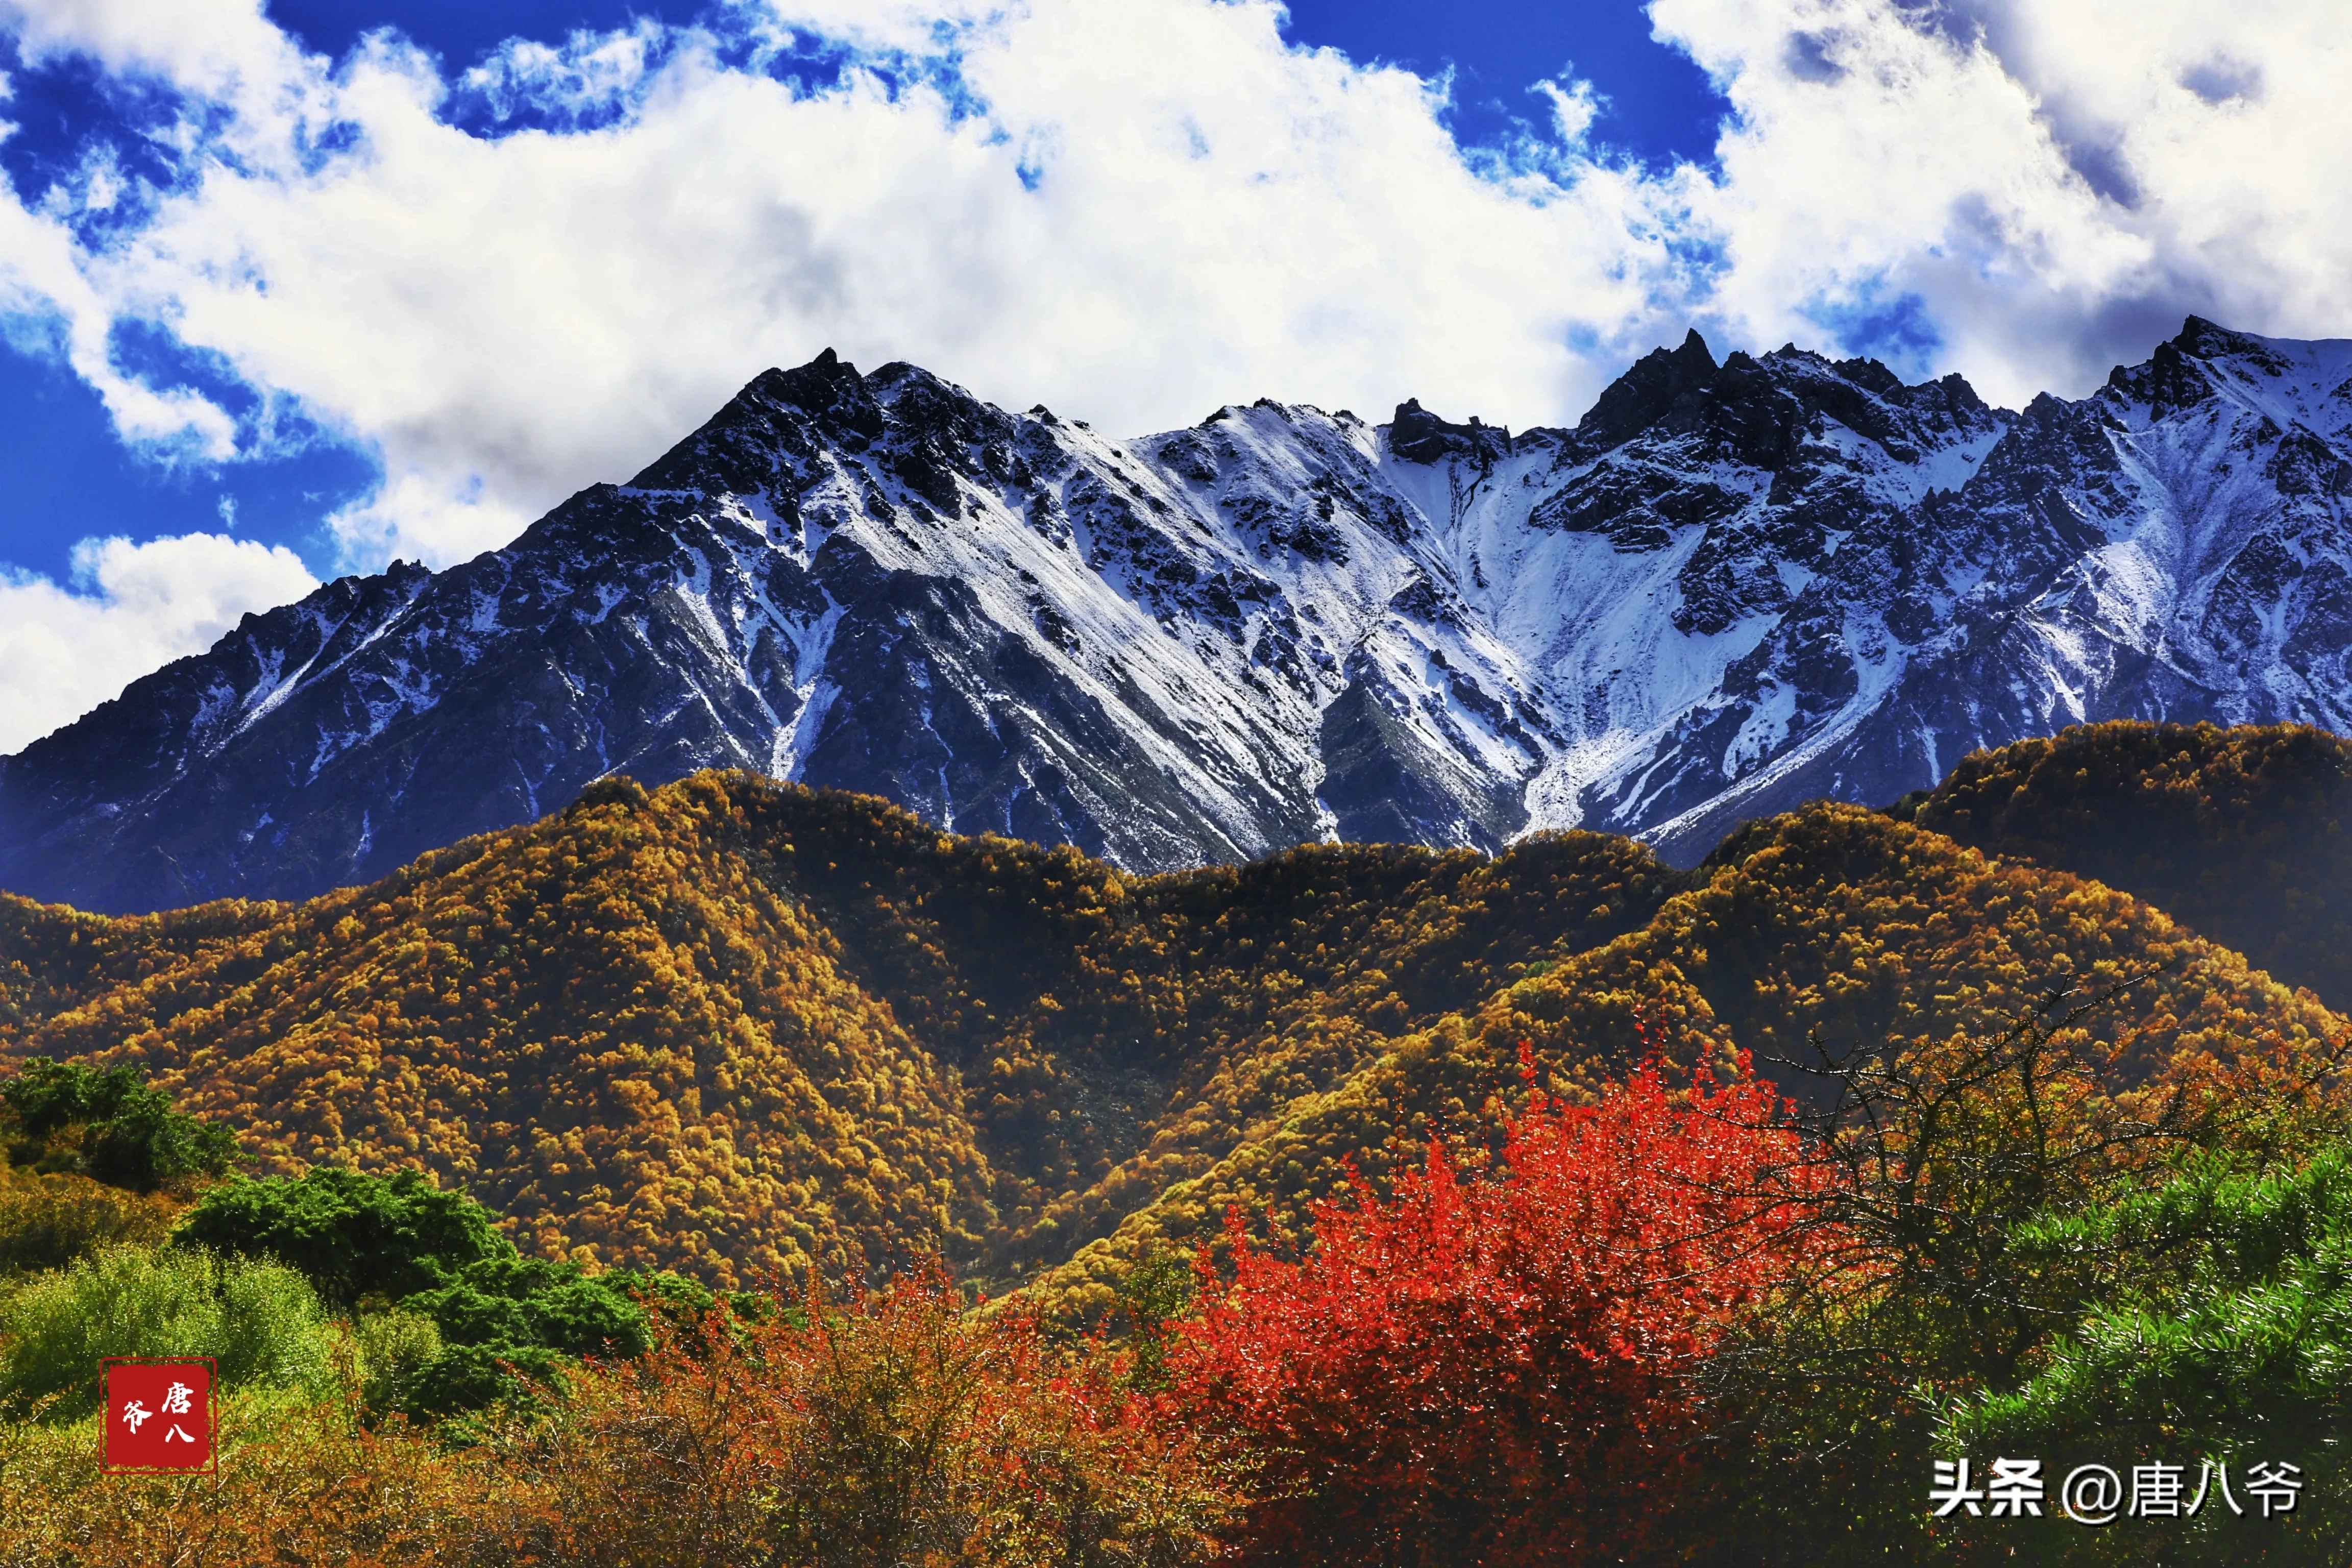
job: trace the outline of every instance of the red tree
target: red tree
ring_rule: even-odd
[[[1305,1565],[1556,1564],[1617,1560],[1638,1548],[1692,1469],[1691,1441],[1702,1418],[1690,1379],[1739,1310],[1758,1301],[1805,1244],[1793,1205],[1756,1194],[1788,1191],[1789,1172],[1806,1168],[1773,1089],[1746,1073],[1720,1087],[1702,1069],[1677,1090],[1653,1062],[1592,1108],[1563,1107],[1537,1092],[1507,1129],[1497,1177],[1465,1180],[1438,1143],[1386,1204],[1364,1188],[1317,1209],[1314,1250],[1297,1264],[1249,1248],[1238,1215],[1229,1218],[1236,1272],[1229,1288],[1204,1279],[1204,1310],[1175,1355],[1179,1397],[1245,1434],[1268,1468],[1241,1546],[1248,1560]]]

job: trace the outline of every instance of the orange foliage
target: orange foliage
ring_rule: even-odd
[[[1062,1568],[1070,1563],[1176,1568],[1205,1560],[1236,1499],[1232,1465],[1120,1382],[1120,1363],[1090,1345],[1056,1349],[1026,1317],[971,1313],[934,1281],[919,1279],[815,1315],[806,1329],[779,1316],[761,1326],[715,1318],[633,1363],[578,1370],[542,1415],[483,1423],[463,1448],[411,1431],[395,1419],[371,1432],[343,1402],[308,1407],[229,1406],[217,1477],[101,1477],[90,1430],[0,1423],[0,1563],[87,1568],[191,1568],[268,1563],[331,1565],[477,1564],[483,1568],[709,1568],[915,1563],[969,1568]]]
[[[1671,1061],[1726,1068],[1743,1050],[1761,1060],[1802,1056],[1815,1035],[1837,1047],[1916,1053],[1959,1038],[1996,1036],[2054,986],[2098,987],[2122,975],[2153,970],[2153,977],[2081,1026],[2110,1068],[2109,1089],[2193,1080],[2203,1093],[2262,1100],[2275,1085],[2294,1083],[2274,1137],[2308,1142],[2347,1110],[2341,1066],[2352,1025],[2124,894],[2066,874],[1986,857],[1864,808],[1822,805],[1751,826],[1735,837],[1641,929],[1514,981],[1477,1005],[1405,1034],[1332,1092],[1304,1099],[1197,1177],[1172,1186],[1035,1287],[1045,1299],[1097,1308],[1133,1261],[1160,1247],[1215,1239],[1228,1206],[1265,1215],[1278,1237],[1303,1238],[1313,1202],[1340,1189],[1351,1166],[1380,1186],[1418,1162],[1428,1139],[1475,1140],[1516,1087],[1516,1043],[1531,1042],[1551,1092],[1588,1102],[1636,1059],[1641,1019]]]
[[[755,1330],[711,1325],[690,1345],[675,1343],[593,1381],[558,1425],[518,1452],[544,1486],[542,1510],[524,1531],[547,1558],[583,1564],[917,1563],[1013,1568],[1081,1563],[1173,1566],[1205,1559],[1236,1500],[1231,1462],[1183,1427],[1168,1407],[1125,1388],[1118,1362],[1090,1344],[1058,1350],[1025,1313],[970,1313],[938,1276],[916,1276],[837,1308],[812,1299],[804,1329],[781,1318]]]
[[[18,903],[0,911],[0,961],[55,980],[19,982],[24,1022],[0,1022],[0,1052],[134,1061],[188,1109],[231,1123],[267,1169],[420,1164],[505,1213],[526,1249],[606,1264],[681,1268],[723,1286],[817,1269],[851,1277],[932,1251],[999,1276],[1058,1258],[1238,1143],[1250,1125],[1338,1082],[1405,1028],[1507,979],[1510,968],[1636,926],[1665,894],[1668,874],[1629,842],[1580,835],[1533,842],[1502,859],[1385,847],[1307,848],[1252,867],[1136,879],[1066,849],[940,835],[885,802],[708,773],[652,793],[610,780],[546,823],[438,850],[387,881],[290,908],[215,906],[203,942],[163,942],[157,921],[110,921]],[[79,942],[136,954],[93,969],[67,962]]]
[[[1695,875],[1669,873],[1635,843],[1586,834],[1537,836],[1498,857],[1388,846],[1307,846],[1248,866],[1134,878],[1067,849],[940,834],[884,802],[709,773],[649,793],[612,779],[545,822],[437,850],[388,880],[294,906],[230,905],[122,922],[0,901],[0,1053],[133,1062],[187,1109],[230,1123],[266,1170],[419,1165],[499,1210],[525,1250],[595,1264],[680,1268],[722,1287],[774,1278],[861,1278],[936,1252],[965,1273],[1004,1283],[1050,1269],[1038,1293],[1054,1311],[1101,1312],[1132,1261],[1171,1243],[1188,1252],[1236,1202],[1295,1237],[1352,1160],[1377,1188],[1434,1137],[1474,1138],[1517,1093],[1512,1044],[1533,1041],[1549,1089],[1580,1100],[1625,1069],[1637,1012],[1680,1064],[1792,1052],[1812,1033],[1906,1048],[1995,1026],[2050,985],[2153,965],[2163,977],[2102,1024],[2122,1073],[2205,1073],[2224,1088],[2333,1049],[2346,1025],[2121,892],[2021,862],[1990,860],[1936,834],[1854,807],[1814,807],[1745,829]]]
[[[312,1409],[228,1414],[217,1474],[207,1476],[108,1476],[100,1473],[95,1435],[86,1426],[56,1430],[35,1423],[0,1424],[0,1563],[50,1568],[245,1568],[253,1563],[302,1563],[322,1568],[388,1568],[394,1564],[519,1563],[498,1541],[503,1517],[532,1494],[492,1468],[488,1453],[453,1453],[402,1428],[372,1433],[354,1425],[343,1405],[331,1404]]]

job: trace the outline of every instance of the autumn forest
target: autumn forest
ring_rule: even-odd
[[[538,824],[450,845],[382,882],[294,905],[230,902],[120,920],[0,896],[0,1098],[17,1080],[0,1232],[0,1564],[170,1562],[1321,1563],[2338,1562],[2349,1529],[2352,1321],[2352,743],[2315,731],[2103,724],[1965,758],[1942,786],[1882,811],[1824,804],[1745,826],[1689,872],[1612,836],[1538,834],[1501,853],[1313,844],[1246,866],[1135,877],[1066,848],[942,834],[886,802],[713,772],[651,791],[614,776]],[[258,1359],[225,1414],[223,1469],[207,1482],[93,1482],[71,1377],[30,1372],[62,1302],[163,1298],[222,1301],[205,1333],[316,1347],[299,1369]],[[2083,1528],[2060,1515],[2058,1476],[2101,1455],[2111,1468],[2231,1465],[2232,1507]],[[1936,1461],[2044,1454],[2051,1489],[2030,1518],[1931,1507]],[[2291,1461],[2304,1490],[2247,1508],[2249,1468]]]

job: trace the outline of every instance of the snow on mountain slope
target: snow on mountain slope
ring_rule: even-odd
[[[887,795],[950,829],[1066,842],[1139,868],[1244,858],[1310,838],[1401,839],[1493,847],[1529,829],[1579,825],[1645,834],[1692,859],[1737,821],[1821,794],[1878,802],[1933,782],[1969,748],[2117,714],[2352,725],[2352,605],[2343,512],[2352,480],[2352,343],[2271,342],[2195,321],[2083,403],[2041,398],[2021,415],[1987,408],[1958,376],[1909,387],[1872,361],[1832,363],[1792,348],[1717,363],[1697,337],[1637,363],[1571,431],[1450,424],[1408,403],[1388,426],[1266,401],[1140,440],[1116,442],[1041,408],[1012,416],[903,363],[864,375],[831,356],[761,378],[630,484],[583,490],[507,547],[436,575],[413,566],[332,584],[138,683],[86,718],[0,763],[0,887],[107,910],[158,908],[225,894],[294,896],[383,874],[428,847],[558,808],[608,770],[657,781],[715,764]]]
[[[2352,498],[2352,342],[2297,343],[2251,338],[2191,319],[2182,334],[2079,404],[2038,397],[1955,493],[1929,495],[1886,530],[1856,533],[1822,592],[1807,594],[1725,693],[1727,714],[1750,710],[1762,694],[1792,688],[1845,691],[1838,706],[1748,776],[1709,781],[1643,826],[1672,853],[1701,850],[1736,821],[1820,795],[1881,802],[1938,776],[1969,750],[2088,721],[2129,718],[2352,726],[2352,582],[2346,506]]]

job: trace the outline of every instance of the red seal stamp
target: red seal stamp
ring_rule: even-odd
[[[215,1468],[214,1364],[209,1357],[169,1361],[107,1357],[105,1363],[106,1396],[103,1461],[108,1471],[210,1472]]]

